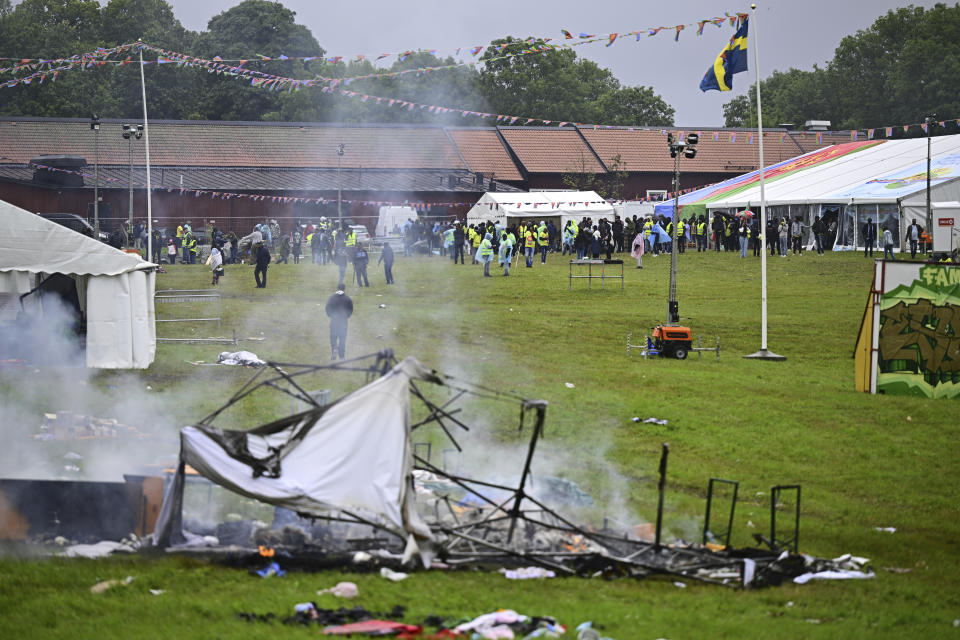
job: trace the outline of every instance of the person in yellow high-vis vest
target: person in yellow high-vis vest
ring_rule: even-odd
[[[537,236],[538,246],[541,256],[541,264],[545,264],[546,257],[549,245],[549,231],[544,221],[541,221],[540,225],[537,231]]]

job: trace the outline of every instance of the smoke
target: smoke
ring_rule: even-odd
[[[123,474],[157,473],[176,458],[178,447],[176,435],[181,414],[180,407],[174,408],[134,374],[91,370],[85,367],[82,327],[74,308],[54,294],[44,295],[42,305],[27,305],[16,320],[7,320],[0,324],[0,358],[6,364],[0,372],[0,438],[8,445],[0,449],[0,464],[5,478],[123,481]]]

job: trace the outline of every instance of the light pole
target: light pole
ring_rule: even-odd
[[[337,148],[338,164],[338,224],[342,229],[342,212],[341,208],[342,198],[341,165],[341,158],[343,157],[345,150],[345,143],[340,143]]]
[[[671,223],[671,263],[669,293],[666,325],[676,325],[679,321],[678,303],[676,293],[677,254],[678,250],[676,237],[679,218],[679,206],[680,184],[679,159],[681,155],[691,159],[695,157],[697,152],[696,146],[699,139],[698,134],[694,133],[688,134],[686,141],[675,139],[672,133],[668,133],[668,145],[671,157],[675,159],[675,172],[673,186],[675,193],[673,216]]]
[[[100,120],[98,115],[92,113],[90,127],[95,133],[95,183],[94,216],[94,223],[95,237],[99,240],[99,198],[98,194],[99,180],[98,166],[99,160],[99,142]]]
[[[932,237],[932,227],[931,188],[931,126],[935,120],[936,115],[934,114],[924,118],[927,141],[927,151],[926,190],[926,220],[925,229],[926,233]]]
[[[132,235],[133,227],[133,212],[134,208],[133,183],[132,142],[133,138],[140,139],[143,134],[143,124],[134,125],[122,124],[122,137],[128,141],[129,175],[129,195],[128,218],[128,234]],[[128,248],[130,244],[129,235],[128,236]]]

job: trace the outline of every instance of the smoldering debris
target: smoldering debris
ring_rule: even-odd
[[[93,439],[115,439],[122,438],[143,440],[151,438],[150,434],[140,432],[136,427],[120,423],[116,418],[100,418],[71,411],[44,412],[43,420],[37,432],[30,437],[36,440],[66,440]]]
[[[712,479],[702,541],[664,540],[662,505],[666,487],[668,446],[664,445],[659,468],[659,505],[655,522],[629,526],[579,524],[556,510],[533,487],[559,493],[567,502],[589,504],[593,499],[574,484],[560,480],[534,483],[532,462],[544,432],[547,403],[481,387],[426,368],[411,358],[399,364],[390,350],[329,365],[268,364],[220,409],[187,430],[212,436],[224,449],[217,459],[204,458],[204,464],[246,465],[253,480],[243,485],[245,493],[270,503],[271,496],[258,493],[254,483],[260,476],[301,486],[317,471],[289,465],[296,447],[308,439],[329,408],[313,402],[313,407],[247,432],[229,432],[212,424],[216,418],[251,394],[282,392],[306,402],[312,400],[296,381],[301,375],[342,371],[364,372],[368,385],[347,397],[354,397],[389,375],[403,376],[412,398],[420,402],[421,419],[408,427],[414,431],[429,424],[439,426],[457,451],[462,450],[455,434],[471,430],[461,404],[472,398],[513,403],[520,406],[520,430],[530,433],[524,464],[512,480],[474,478],[433,464],[412,448],[412,498],[401,498],[400,510],[430,531],[419,529],[420,559],[429,567],[541,568],[539,575],[642,578],[662,575],[678,582],[692,580],[735,587],[771,586],[807,574],[828,575],[846,570],[841,562],[800,554],[797,548],[799,525],[799,486],[773,487],[771,513],[782,512],[778,526],[771,522],[771,538],[761,540],[767,548],[734,548],[729,544],[737,482]],[[192,529],[188,521],[180,532],[166,527],[158,539],[173,552],[198,553],[190,534],[205,534],[219,542],[221,547],[200,551],[222,557],[227,563],[263,564],[264,555],[288,569],[348,566],[370,570],[399,567],[413,536],[372,513],[330,505],[324,517],[305,509],[302,515],[277,507],[271,526],[251,520]],[[729,513],[722,513],[714,494],[714,482],[734,486]],[[322,450],[331,425],[354,419],[350,413],[331,418],[307,450]],[[788,505],[796,503],[796,521],[790,521]],[[178,524],[176,513],[171,514],[165,526]],[[176,509],[183,499],[174,496],[169,508]],[[426,387],[439,389],[441,400],[433,397]],[[296,505],[308,505],[308,496],[300,496]],[[188,544],[174,542],[177,536]]]

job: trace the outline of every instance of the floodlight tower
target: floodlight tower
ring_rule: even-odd
[[[338,182],[338,225],[342,228],[342,195],[341,166],[341,160],[345,152],[345,143],[340,143],[337,148],[338,162],[338,170],[337,174]]]
[[[678,251],[676,234],[678,226],[679,212],[680,178],[679,161],[681,155],[692,160],[696,156],[699,137],[695,132],[687,135],[686,141],[679,138],[675,139],[672,133],[668,133],[668,145],[671,157],[675,159],[675,172],[673,184],[675,195],[673,215],[671,226],[671,260],[669,292],[666,325],[675,325],[679,323],[678,303],[676,293],[677,256]]]
[[[98,192],[99,188],[99,136],[101,123],[98,115],[92,113],[90,127],[94,131],[95,139],[95,179],[94,202],[94,224],[95,236],[98,240],[100,228],[99,221],[99,196]]]
[[[122,124],[122,137],[128,141],[129,177],[129,186],[128,227],[128,234],[131,234],[133,230],[133,212],[134,208],[133,181],[132,142],[133,139],[138,139],[142,138],[144,128],[143,124],[132,125]],[[128,235],[128,247],[130,242]]]

